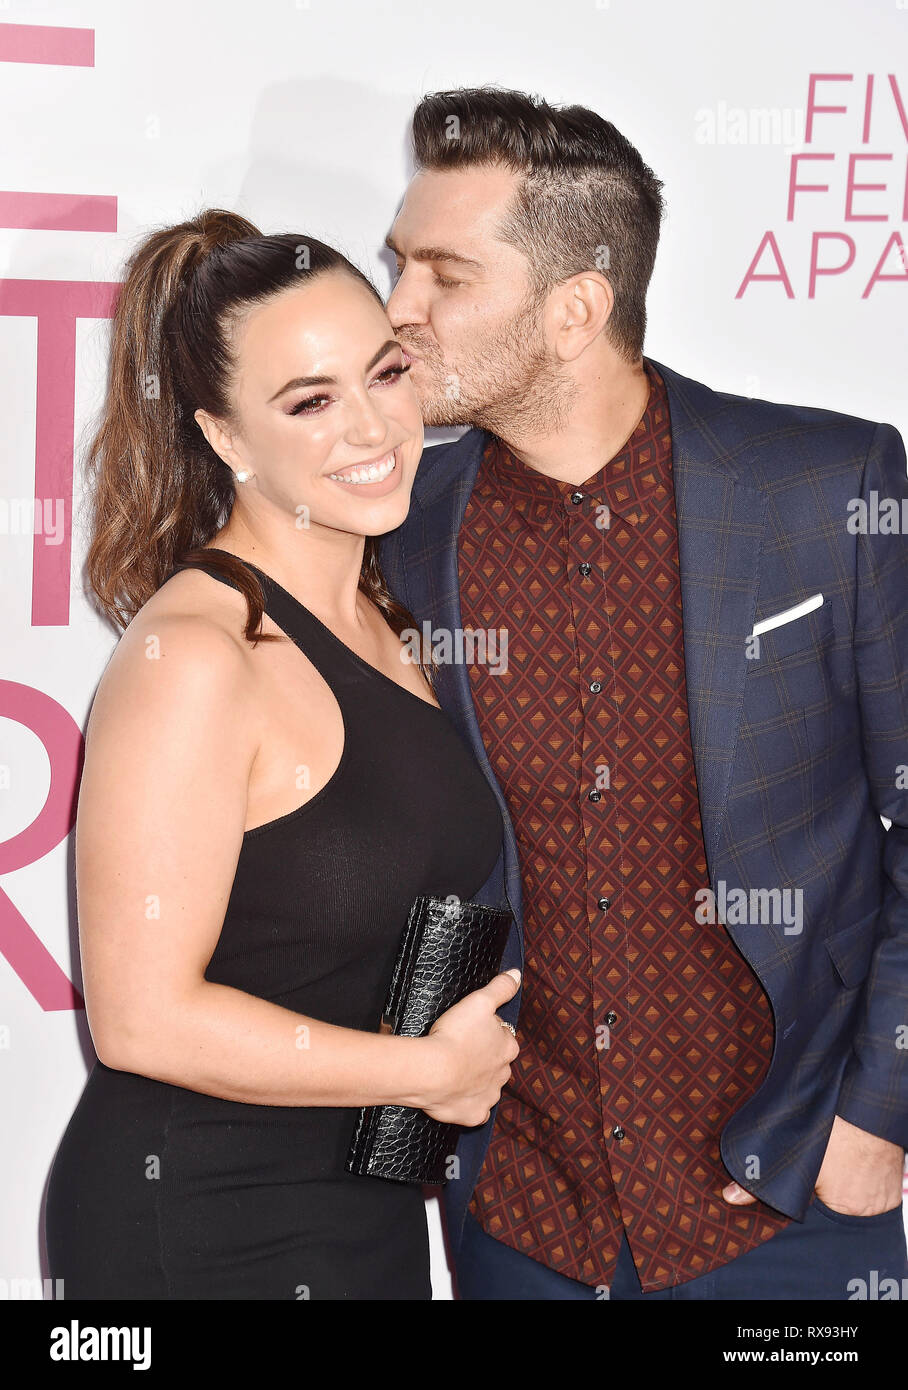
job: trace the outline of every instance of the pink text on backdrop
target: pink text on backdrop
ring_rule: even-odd
[[[37,532],[33,539],[33,557],[31,622],[33,626],[67,626],[69,621],[73,478],[76,320],[110,318],[120,286],[117,282],[0,279],[0,315],[38,319],[36,386],[35,505],[44,507],[44,499],[65,498],[65,524],[62,544],[47,545]]]
[[[47,65],[94,66],[94,46],[95,30],[88,28],[2,23],[0,27],[0,61]]]
[[[793,152],[790,158],[786,221],[794,223],[797,214],[813,218],[818,198],[831,193],[830,179],[847,160],[843,192],[834,212],[845,224],[908,221],[908,115],[897,76],[891,72],[878,87],[873,73],[865,76],[860,104],[847,99],[858,91],[851,85],[856,75],[843,73],[813,73],[809,75],[804,144],[814,143],[820,117],[824,139],[838,127],[830,121],[852,118],[854,139],[866,147],[879,124],[880,111],[897,120],[904,157],[904,177],[895,164],[895,151],[883,149],[839,151],[817,150]],[[815,298],[819,280],[844,275],[857,265],[863,246],[850,233],[834,227],[811,232],[807,274],[807,299]],[[781,285],[788,299],[796,298],[791,266],[792,250],[782,248],[776,232],[767,229],[760,241],[735,296],[740,299],[748,287],[762,281]],[[882,282],[908,283],[908,253],[901,233],[895,230],[874,246],[872,267],[868,261],[861,272],[863,300]],[[846,100],[827,100],[827,93]]]
[[[0,875],[18,870],[43,858],[68,835],[74,823],[84,744],[81,732],[67,711],[46,693],[20,683],[0,680],[0,716],[26,726],[41,740],[50,762],[50,784],[43,808],[30,825],[0,845]],[[0,889],[0,952],[45,1012],[83,1008],[82,997],[5,892]]]

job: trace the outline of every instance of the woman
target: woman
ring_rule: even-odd
[[[87,574],[102,607],[127,627],[101,682],[90,717],[76,831],[77,894],[86,1007],[98,1058],[57,1153],[48,1189],[46,1229],[51,1272],[70,1298],[430,1299],[425,1202],[419,1186],[348,1174],[343,1166],[358,1106],[399,1103],[468,1127],[485,1121],[508,1077],[518,1045],[495,1011],[516,991],[516,971],[503,974],[444,1014],[425,1039],[402,1039],[381,1031],[381,1010],[410,903],[421,892],[469,899],[490,875],[499,851],[502,821],[487,783],[432,694],[427,671],[401,660],[400,630],[412,620],[390,597],[378,572],[373,538],[402,523],[422,446],[422,423],[401,352],[374,287],[340,254],[310,237],[265,237],[241,217],[215,210],[149,236],[132,258],[115,317],[109,396],[91,455],[95,511]]]

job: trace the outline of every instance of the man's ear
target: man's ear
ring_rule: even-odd
[[[580,356],[582,351],[604,331],[614,307],[614,291],[608,277],[595,271],[577,273],[558,287],[551,300],[550,309],[556,341],[556,349],[564,360],[572,360]]]
[[[194,418],[210,446],[218,456],[234,470],[242,466],[242,461],[238,458],[235,448],[232,434],[226,429],[222,423],[202,409],[194,411]]]

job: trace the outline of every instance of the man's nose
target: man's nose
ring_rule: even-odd
[[[408,280],[405,271],[393,288],[386,305],[386,311],[392,326],[395,330],[409,323],[422,323],[426,322],[425,306],[419,302],[419,298],[412,287],[412,281]]]

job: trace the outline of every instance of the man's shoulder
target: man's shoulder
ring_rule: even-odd
[[[767,433],[782,430],[812,432],[854,430],[863,435],[872,435],[879,422],[829,408],[796,403],[789,403],[719,390],[656,362],[652,363],[666,382],[670,397],[681,403],[686,420],[698,416],[706,420],[729,419],[750,430],[762,426]]]
[[[792,470],[831,472],[861,470],[878,429],[898,437],[892,426],[844,412],[823,407],[777,401],[718,390],[653,361],[666,384],[669,398],[673,445],[697,456],[721,455],[742,480],[758,485],[792,477]]]

